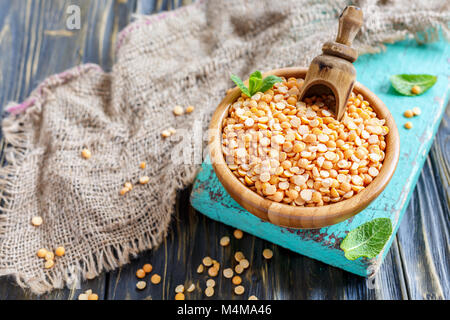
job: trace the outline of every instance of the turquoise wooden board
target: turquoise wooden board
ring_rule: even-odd
[[[208,157],[204,162],[194,184],[190,202],[194,208],[213,219],[232,226],[296,252],[362,276],[371,276],[377,271],[391,245],[436,133],[448,101],[448,93],[450,70],[450,46],[444,41],[419,46],[414,40],[406,40],[392,45],[387,45],[386,52],[374,55],[362,55],[355,64],[357,71],[357,80],[379,96],[391,112],[397,124],[400,135],[400,160],[396,171],[390,183],[380,196],[366,209],[354,217],[335,225],[319,229],[307,230],[280,227],[255,217],[244,209],[229,196],[216,177]],[[353,261],[347,260],[339,247],[341,242],[349,231],[368,221],[380,217],[387,217],[391,219],[394,232],[382,252],[374,259],[360,258]],[[399,95],[391,88],[389,80],[390,75],[402,73],[425,73],[437,75],[438,80],[435,86],[421,96],[407,97]],[[417,106],[421,108],[423,115],[410,119],[404,118],[402,114],[406,110]],[[403,126],[406,121],[412,121],[414,126],[412,130],[407,130]]]

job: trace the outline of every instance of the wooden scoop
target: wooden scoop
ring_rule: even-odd
[[[333,110],[337,120],[341,120],[345,112],[347,102],[354,85],[356,77],[356,71],[352,63],[357,59],[358,55],[356,50],[351,47],[353,40],[363,23],[363,14],[360,8],[353,6],[347,6],[340,15],[338,33],[335,42],[326,42],[322,48],[323,53],[313,59],[307,72],[303,89],[300,95],[300,101],[307,97],[321,95],[333,95],[335,99],[335,103],[330,102],[329,107]]]

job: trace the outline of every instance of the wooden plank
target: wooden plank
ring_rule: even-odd
[[[124,27],[128,22],[131,13],[135,6],[135,1],[114,1],[110,0],[87,2],[89,1],[26,1],[3,2],[0,12],[0,66],[0,105],[4,106],[8,100],[22,101],[37,85],[49,75],[60,72],[81,63],[89,62],[101,64],[106,69],[110,68],[113,58],[115,38],[118,30]],[[15,285],[9,278],[0,278],[0,297],[11,299],[22,299],[37,298]],[[81,12],[81,30],[66,30],[66,23],[67,16],[66,8],[70,5],[79,5]],[[86,290],[89,288],[98,293],[100,298],[105,298],[105,284],[107,275],[103,274],[96,279],[83,283],[80,289]],[[49,294],[38,297],[44,299],[67,299],[76,298],[81,291],[75,288],[62,290],[57,290]]]
[[[449,146],[448,139],[450,131],[449,122],[449,108],[447,108],[447,114],[440,127],[438,135],[429,157],[425,164],[405,218],[405,222],[401,226],[398,233],[400,252],[409,294],[412,299],[448,299],[450,295],[450,258],[449,245],[450,241],[449,234],[449,212],[448,164]]]

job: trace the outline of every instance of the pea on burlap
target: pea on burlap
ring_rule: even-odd
[[[229,73],[235,73],[246,78],[255,68],[263,71],[286,66],[306,66],[319,51],[322,43],[335,37],[338,16],[349,1],[243,0],[223,1],[203,1],[174,11],[153,16],[140,16],[119,35],[116,61],[111,73],[105,73],[96,65],[83,65],[48,78],[21,104],[9,104],[2,126],[6,146],[5,155],[7,163],[0,171],[1,210],[0,217],[0,275],[12,275],[21,286],[30,288],[33,293],[43,293],[86,278],[93,278],[105,270],[111,270],[129,262],[130,257],[159,245],[166,235],[174,206],[176,191],[191,183],[202,160],[204,141],[202,133],[207,128],[209,117],[230,86]],[[421,1],[419,5],[406,1],[355,1],[364,11],[365,23],[354,44],[363,53],[380,51],[383,43],[402,39],[409,34],[425,41],[435,38],[437,28],[441,27],[444,35],[449,38],[448,22],[450,18],[448,1]],[[39,248],[53,249],[64,245],[67,255],[58,259],[52,269],[44,269],[42,260],[35,255]],[[176,117],[171,113],[174,105],[193,105],[197,108],[193,114]],[[118,192],[126,181],[133,182],[134,188],[123,197]],[[161,138],[161,132],[170,127],[177,128],[177,134],[167,139]],[[43,216],[44,224],[34,228],[30,222],[32,216]],[[81,158],[82,148],[89,148],[93,154],[89,160]],[[151,178],[147,185],[138,185],[138,179],[145,174]],[[141,161],[148,163],[146,169],[138,168]]]

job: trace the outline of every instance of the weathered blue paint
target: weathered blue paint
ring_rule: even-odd
[[[444,41],[426,45],[419,45],[414,41],[408,40],[387,46],[387,51],[381,54],[361,56],[355,64],[358,74],[357,80],[379,96],[389,108],[394,117],[400,132],[401,149],[399,165],[390,183],[383,193],[366,209],[354,217],[338,224],[324,228],[313,230],[300,230],[280,227],[264,221],[254,216],[241,207],[229,196],[218,180],[207,159],[198,175],[192,191],[191,202],[194,208],[211,218],[240,229],[294,251],[362,276],[369,276],[378,269],[392,243],[409,200],[418,178],[447,105],[450,70],[450,46]],[[339,247],[340,243],[349,231],[366,222],[379,217],[387,217],[391,219],[394,231],[383,252],[373,259],[360,258],[354,261],[347,260]],[[390,87],[389,76],[400,73],[427,73],[437,75],[438,80],[434,87],[421,96],[409,97],[399,95]],[[407,120],[402,115],[404,111],[416,106],[422,108],[422,115],[408,120],[413,122],[414,128],[409,131],[402,126]]]

